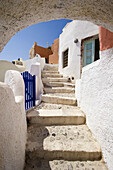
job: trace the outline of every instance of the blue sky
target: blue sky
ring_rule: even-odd
[[[29,51],[34,43],[35,42],[37,42],[37,45],[44,47],[47,47],[47,42],[49,42],[49,46],[51,46],[55,39],[57,39],[61,33],[64,26],[69,22],[71,22],[71,20],[63,19],[61,20],[54,20],[46,22],[39,23],[28,27],[27,28],[20,31],[11,38],[11,39],[4,48],[2,52],[0,54],[0,60],[6,60],[11,61],[14,59],[23,58],[23,60],[27,60],[29,57]]]

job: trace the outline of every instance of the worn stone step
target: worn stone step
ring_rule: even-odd
[[[64,97],[60,96],[54,94],[54,95],[47,94],[43,94],[41,97],[42,101],[48,103],[61,104],[63,104],[67,105],[65,104],[70,105],[77,105],[77,101],[74,97],[70,97],[62,96]]]
[[[75,93],[71,92],[73,93],[50,93],[46,95],[52,96],[63,97],[75,98]]]
[[[75,88],[59,87],[45,87],[44,90],[45,93],[75,93]]]
[[[44,77],[57,77],[55,78],[59,77],[63,77],[63,75],[59,74],[47,73],[42,73],[41,76]]]
[[[61,159],[65,160],[78,161],[85,161],[89,160],[91,161],[96,160],[100,160],[102,157],[101,149],[100,146],[96,140],[93,136],[87,125],[81,125],[55,126],[43,126],[39,127],[35,125],[32,125],[28,127],[28,139],[26,151],[29,156],[32,157],[42,158],[48,160]]]
[[[86,120],[84,113],[79,109],[77,108],[73,109],[53,109],[55,110],[49,109],[48,110],[42,109],[39,110],[35,109],[31,111],[31,112],[27,114],[27,118],[30,124],[37,124],[38,126],[51,125],[77,125],[84,124]]]
[[[56,64],[51,65],[53,64],[45,64],[44,69],[42,70],[46,70],[50,71],[48,70],[54,71],[58,71],[58,65]]]
[[[68,78],[63,78],[65,77],[60,78],[56,78],[52,77],[53,78],[49,77],[45,77],[47,78],[42,78],[43,83],[50,82],[68,82]]]
[[[76,84],[68,82],[64,82],[64,87],[73,87],[74,89],[75,85]]]
[[[59,71],[53,71],[49,70],[51,71],[45,70],[44,70],[40,73],[44,74],[42,73],[46,74],[49,73],[52,74],[50,73],[55,74],[59,74]]]
[[[45,86],[56,87],[68,87],[75,88],[75,84],[62,82],[45,82],[44,84]]]
[[[51,87],[63,87],[64,86],[63,82],[47,82],[43,84],[46,86]]]
[[[102,161],[73,161],[57,160],[52,160],[52,161],[41,159],[32,158],[26,157],[26,162],[25,169],[23,170],[108,170],[106,164]]]
[[[67,109],[69,110],[72,109],[70,110],[74,109],[74,111],[77,107],[77,109],[81,109],[79,107],[72,105],[56,104],[49,103],[41,102],[40,105],[36,106],[37,111],[38,110],[41,109],[45,109],[49,110],[52,109],[50,110],[57,109]],[[29,110],[26,112],[29,113]]]

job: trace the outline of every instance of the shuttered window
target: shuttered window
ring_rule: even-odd
[[[63,68],[67,67],[68,65],[68,48],[67,50],[63,52]]]

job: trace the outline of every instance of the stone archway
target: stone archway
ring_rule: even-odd
[[[105,1],[107,0],[99,0],[101,1],[95,0],[70,0],[72,1],[66,0],[68,1],[60,0],[31,0],[32,1],[26,0],[20,0],[18,1],[14,0],[8,1],[10,0],[0,1],[0,50],[1,52],[3,48],[11,38],[11,37],[19,31],[33,24],[54,19],[63,19],[61,18],[70,19],[74,19],[85,20],[90,21],[98,25],[104,26],[106,28],[112,31],[113,31],[113,1],[111,0]]]

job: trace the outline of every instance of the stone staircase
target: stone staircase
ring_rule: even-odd
[[[44,90],[45,94],[42,95],[42,101],[47,103],[60,104],[77,105],[77,100],[75,98],[75,92],[74,94],[75,88],[75,84],[72,83],[68,81],[68,78],[63,78],[63,75],[59,74],[58,70],[58,66],[54,66],[54,65],[52,66],[48,65],[50,66],[45,66],[43,71],[42,74],[42,80],[45,87]]]
[[[45,94],[42,95],[42,103],[38,106],[31,110],[27,112],[28,128],[28,138],[26,150],[26,161],[25,170],[108,170],[103,160],[102,156],[102,152],[99,144],[94,137],[89,129],[86,124],[86,118],[84,114],[77,106],[77,102],[75,98],[75,91],[74,84],[68,81],[68,78],[63,78],[63,76],[58,73],[58,66],[50,65],[46,65],[42,74],[42,78],[44,85],[44,90]],[[66,82],[69,86],[64,86]]]

